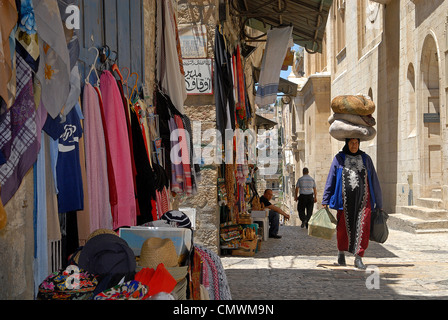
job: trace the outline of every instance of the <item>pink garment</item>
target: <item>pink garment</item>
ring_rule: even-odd
[[[112,206],[112,213],[114,229],[125,226],[136,226],[136,205],[130,149],[126,119],[123,103],[116,80],[109,71],[105,71],[101,76],[101,88],[107,131],[110,150],[117,190],[117,205]]]
[[[84,88],[83,104],[85,139],[86,167],[87,181],[89,195],[90,227],[91,232],[100,229],[113,229],[109,194],[109,188],[107,166],[107,158],[105,138],[101,115],[98,95],[93,86],[87,83]]]

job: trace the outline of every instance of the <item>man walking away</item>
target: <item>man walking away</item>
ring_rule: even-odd
[[[298,207],[299,217],[302,222],[301,228],[308,227],[308,223],[312,216],[315,202],[317,204],[317,192],[315,180],[309,175],[309,169],[304,167],[303,172],[303,177],[299,179],[296,185],[295,196],[295,201],[298,201]],[[299,192],[300,194],[298,198]]]

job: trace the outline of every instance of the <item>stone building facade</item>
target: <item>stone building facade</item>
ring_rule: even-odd
[[[357,1],[335,0],[327,22],[325,48],[322,54],[311,55],[305,52],[305,62],[302,68],[306,82],[301,88],[295,101],[297,129],[296,138],[302,137],[305,145],[296,152],[296,176],[306,164],[316,175],[319,187],[323,188],[324,174],[328,172],[332,157],[342,148],[342,143],[330,138],[328,132],[331,100],[338,95],[355,94],[365,94],[370,96],[376,104],[377,136],[373,141],[362,143],[360,148],[371,156],[376,166],[383,191],[384,209],[390,213],[395,213],[391,219],[391,223],[413,232],[438,231],[447,227],[448,189],[447,138],[448,68],[448,2],[439,0],[424,1],[420,0],[367,0]]]

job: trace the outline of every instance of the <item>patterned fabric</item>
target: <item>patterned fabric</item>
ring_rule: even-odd
[[[84,270],[78,268],[77,266],[72,265],[53,273],[45,279],[39,287],[38,300],[89,300],[93,297],[93,293],[98,284],[97,276],[89,273]]]
[[[37,159],[37,155],[40,147],[37,139],[36,110],[34,100],[33,87],[30,69],[19,55],[17,59],[18,70],[22,70],[18,78],[17,85],[18,89],[16,100],[12,107],[7,112],[0,116],[0,149],[7,161],[4,165],[0,166],[0,185],[2,185],[2,190],[1,197],[4,204],[8,202],[18,189],[25,175]]]
[[[361,155],[355,156],[346,155],[344,167],[342,174],[342,178],[344,205],[344,210],[339,212],[338,217],[341,220],[338,227],[338,246],[340,251],[347,251],[362,257],[368,245],[370,236],[370,217],[371,213],[369,192],[367,176],[367,171],[364,165],[363,160]]]
[[[54,119],[58,116],[67,101],[70,90],[70,59],[62,22],[58,5],[56,0],[33,0],[36,23],[39,36],[40,63],[37,75],[42,87],[42,100],[50,116]]]
[[[214,300],[231,300],[231,294],[230,289],[228,285],[227,277],[220,258],[217,254],[212,251],[211,250],[196,244],[195,247],[195,253],[196,251],[200,254],[202,261],[206,261],[210,268],[212,275],[210,282],[210,289],[209,287],[210,298],[214,297]]]
[[[141,300],[145,297],[148,292],[148,287],[140,282],[133,280],[114,287],[104,291],[94,297],[94,300]]]
[[[21,0],[20,2],[21,6],[19,11],[19,15],[18,26],[15,36],[16,42],[16,49],[17,53],[21,55],[34,72],[35,74],[38,70],[39,64],[39,49],[37,29],[35,17],[33,4],[31,0]]]

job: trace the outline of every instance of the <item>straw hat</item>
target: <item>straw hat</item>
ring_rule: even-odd
[[[118,236],[118,234],[112,230],[106,229],[100,229],[96,230],[92,233],[89,236],[87,240],[88,241],[95,237],[95,236],[103,234],[110,234]]]
[[[150,268],[157,269],[158,265],[162,263],[164,264],[165,268],[178,267],[178,257],[173,241],[170,239],[150,238],[144,242],[141,249],[140,260],[138,264],[141,267],[145,267]]]

